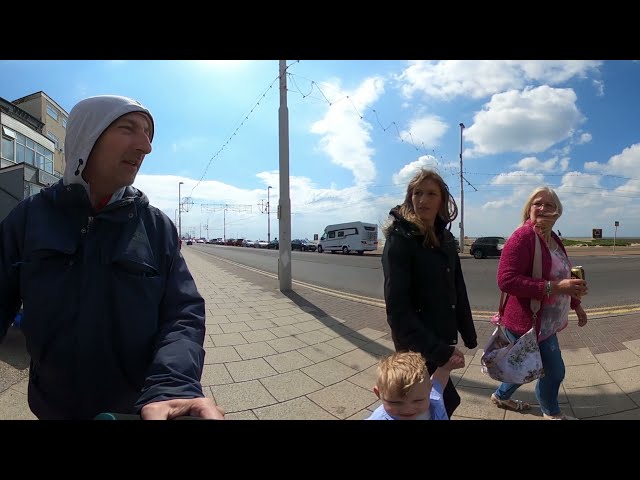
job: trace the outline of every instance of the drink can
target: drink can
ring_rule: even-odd
[[[571,276],[574,278],[585,280],[585,275],[584,268],[581,266],[576,266],[572,268],[571,269]]]

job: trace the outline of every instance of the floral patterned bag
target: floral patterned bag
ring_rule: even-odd
[[[504,331],[502,320],[506,303],[509,296],[502,292],[500,301],[499,312],[495,317],[497,321],[497,327],[486,344],[481,361],[483,373],[494,379],[505,383],[520,384],[528,383],[545,375],[537,339],[536,326],[537,313],[540,308],[540,300],[531,299],[531,306],[533,323],[532,328],[514,342],[510,341]],[[542,264],[540,250],[540,241],[536,234],[536,241],[532,277],[541,278]]]

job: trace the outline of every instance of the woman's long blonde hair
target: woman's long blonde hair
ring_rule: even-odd
[[[425,236],[424,246],[429,247],[439,247],[440,243],[435,233],[434,228],[425,224],[415,212],[413,207],[412,196],[415,189],[425,180],[430,180],[436,183],[440,190],[442,202],[438,213],[438,217],[445,226],[449,226],[453,220],[457,219],[458,211],[456,202],[449,192],[448,186],[439,174],[432,170],[421,168],[410,181],[407,187],[405,198],[399,209],[399,213],[403,218],[417,226],[421,234]],[[391,226],[393,218],[385,230],[386,232]]]

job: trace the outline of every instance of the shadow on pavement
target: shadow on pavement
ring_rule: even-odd
[[[332,316],[294,291],[282,292],[288,298],[296,304],[300,309],[309,314],[321,322],[328,328],[356,347],[379,356],[387,355],[393,353],[395,350],[384,345],[377,340],[382,337],[376,338],[370,338],[347,326],[337,320]]]
[[[19,370],[23,370],[29,367],[30,361],[30,357],[26,349],[26,345],[24,336],[18,328],[12,326],[9,329],[4,339],[0,345],[0,360]]]

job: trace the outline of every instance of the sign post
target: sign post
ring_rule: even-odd
[[[616,241],[617,233],[617,229],[619,225],[619,221],[615,221],[614,224],[615,228],[614,233],[613,253],[614,255],[615,253]]]

